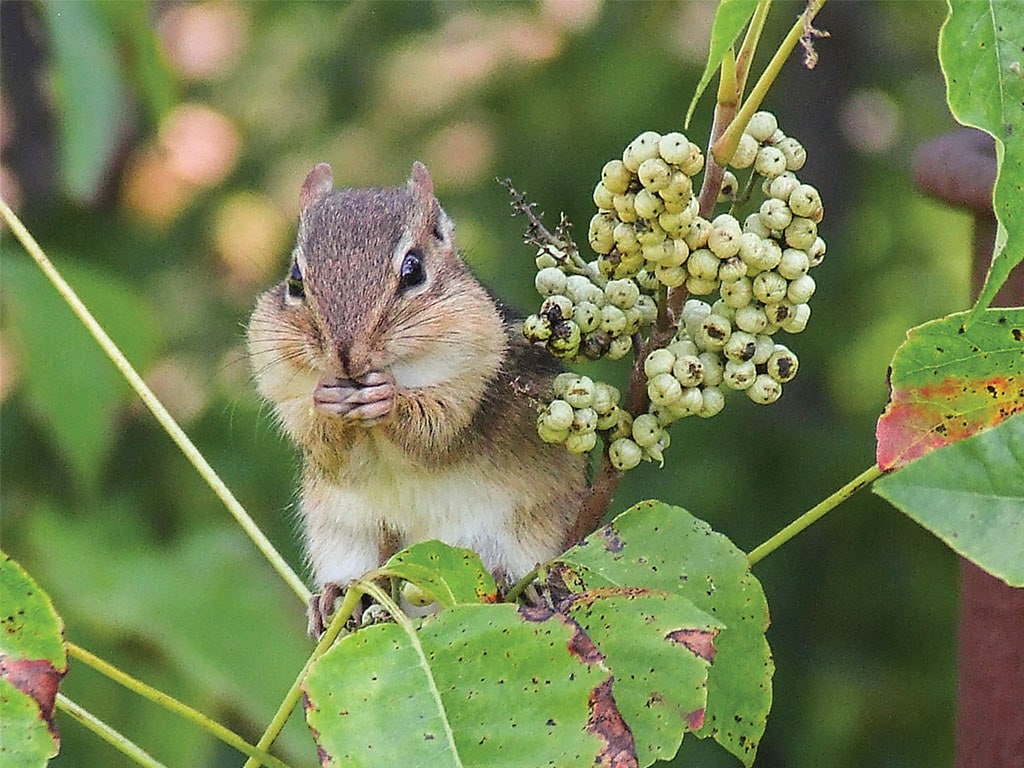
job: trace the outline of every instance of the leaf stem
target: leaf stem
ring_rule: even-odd
[[[56,696],[56,707],[80,723],[110,745],[140,765],[149,768],[165,768],[164,764],[158,761],[137,745],[118,731],[66,696],[62,693],[58,692]]]
[[[777,77],[792,51],[808,31],[814,18],[828,0],[808,0],[806,9],[797,20],[774,54],[748,96],[723,134],[713,144],[707,159],[710,166],[713,155],[717,164],[726,165],[735,151],[741,134],[753,115],[761,105],[765,96]]]
[[[117,683],[157,705],[186,719],[223,742],[241,752],[262,761],[265,765],[277,768],[289,768],[283,761],[251,745],[234,732],[195,709],[165,693],[143,682],[72,642],[68,641],[67,646],[69,656],[83,663]]]
[[[803,531],[837,506],[871,483],[883,474],[881,469],[875,464],[806,512],[754,549],[747,555],[748,563],[752,566]]]
[[[218,497],[270,564],[303,603],[308,603],[310,593],[303,582],[290,567],[183,430],[177,423],[53,264],[25,226],[4,201],[0,198],[0,212],[13,233],[75,314],[181,451]]]
[[[302,695],[302,686],[311,667],[333,644],[344,628],[346,622],[353,612],[363,593],[355,586],[346,591],[343,600],[324,633],[320,638],[292,685],[286,694],[272,720],[255,747],[263,752],[267,752],[284,727]],[[258,757],[250,757],[242,768],[256,768],[262,763]]]

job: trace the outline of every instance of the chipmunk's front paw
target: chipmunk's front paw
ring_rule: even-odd
[[[359,423],[363,426],[372,426],[388,416],[394,407],[396,390],[393,378],[384,372],[374,371],[357,380],[343,379],[322,379],[314,392],[314,404],[316,408],[328,414]]]
[[[335,611],[337,601],[345,593],[345,586],[338,583],[330,583],[323,585],[321,592],[312,595],[308,607],[308,625],[307,630],[310,636],[317,639],[324,633]],[[357,603],[347,624],[351,624],[353,628],[360,625],[364,608],[362,600]]]

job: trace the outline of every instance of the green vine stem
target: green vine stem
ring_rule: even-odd
[[[164,764],[158,761],[122,734],[63,694],[58,692],[56,696],[56,708],[73,718],[116,749],[145,768],[165,768]]]
[[[773,0],[760,0],[749,24],[739,51],[736,56],[736,92],[737,98],[741,98],[745,90],[747,79],[756,49]]]
[[[256,749],[266,753],[285,726],[292,712],[298,704],[302,695],[302,685],[308,674],[311,667],[333,644],[344,628],[346,622],[353,612],[363,593],[355,585],[346,591],[344,599],[298,675],[286,694],[272,720],[256,745]],[[261,763],[260,758],[255,756],[247,760],[242,768],[257,768]]]
[[[27,229],[6,203],[0,198],[0,212],[13,233],[75,314],[181,451],[222,502],[273,568],[305,605],[310,596],[309,590],[271,543],[184,431],[177,423],[52,263]]]
[[[790,540],[823,517],[827,513],[881,476],[883,473],[877,464],[866,470],[835,492],[803,514],[750,552],[747,557],[748,563],[752,566]]]
[[[229,746],[273,768],[290,768],[286,763],[248,743],[234,732],[195,709],[161,691],[150,686],[72,642],[67,642],[67,649],[70,657],[79,661],[124,687],[157,705],[186,719]]]
[[[740,136],[754,114],[762,104],[764,98],[796,45],[807,35],[811,34],[811,22],[828,0],[808,0],[806,9],[797,20],[772,57],[762,74],[726,130],[714,143],[707,159],[710,164],[712,154],[718,163],[726,165],[736,149]]]

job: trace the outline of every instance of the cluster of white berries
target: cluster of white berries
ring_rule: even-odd
[[[596,262],[589,262],[584,274],[566,274],[564,265],[548,264],[555,259],[548,250],[542,249],[537,258],[539,267],[534,284],[544,300],[539,312],[528,317],[524,322],[524,334],[530,341],[543,342],[554,357],[579,360],[620,359],[632,349],[632,335],[654,323],[658,310],[654,297],[642,293],[634,281],[625,279],[609,280],[596,271]]]
[[[599,254],[598,265],[602,274],[614,278],[637,278],[641,285],[656,289],[659,284],[672,287],[684,284],[687,274],[683,266],[691,250],[686,240],[692,224],[698,217],[699,208],[691,177],[703,170],[704,158],[699,147],[680,133],[670,133],[663,136],[652,130],[639,135],[626,147],[621,160],[611,160],[603,167],[601,180],[594,189],[593,198],[599,210],[590,223],[588,237],[593,250]]]
[[[587,453],[595,447],[598,433],[610,440],[628,432],[632,421],[630,415],[618,405],[621,393],[613,386],[571,373],[564,373],[555,378],[554,385],[554,398],[539,414],[537,422],[538,434],[547,443],[563,443],[569,451],[575,453]]]
[[[779,330],[798,334],[807,326],[815,282],[808,272],[823,261],[826,245],[816,232],[824,211],[818,190],[796,178],[807,157],[801,144],[781,131],[773,114],[761,111],[752,117],[728,166],[735,170],[752,169],[744,191],[732,170],[726,170],[719,202],[745,204],[759,177],[763,200],[742,222],[729,212],[709,219],[701,217],[691,178],[705,167],[700,149],[680,133],[643,132],[625,150],[621,159],[607,162],[593,196],[599,210],[590,222],[589,241],[599,258],[584,265],[546,247],[538,254],[536,287],[545,300],[539,313],[528,318],[523,331],[531,341],[543,341],[555,356],[579,361],[623,357],[632,347],[632,336],[657,321],[659,309],[655,296],[683,286],[691,297],[718,295],[711,300],[688,299],[678,317],[676,336],[668,346],[652,350],[643,362],[650,407],[636,418],[609,402],[608,386],[571,373],[558,378],[554,400],[540,414],[537,427],[544,441],[562,443],[575,452],[590,451],[601,433],[615,467],[626,471],[644,460],[660,461],[670,439],[666,427],[686,416],[712,417],[725,407],[725,390],[744,391],[754,403],[773,403],[798,370],[797,356],[772,338]]]

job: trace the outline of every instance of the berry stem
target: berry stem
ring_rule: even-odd
[[[748,563],[752,566],[813,524],[834,508],[877,479],[883,474],[881,469],[875,464],[803,514],[750,552],[747,557]]]
[[[707,162],[709,167],[720,162],[725,165],[735,152],[741,134],[749,122],[751,117],[760,107],[764,98],[780,72],[782,67],[797,44],[811,37],[815,33],[810,23],[828,0],[808,0],[806,9],[797,20],[767,65],[764,71],[728,127],[712,145],[708,153]]]

